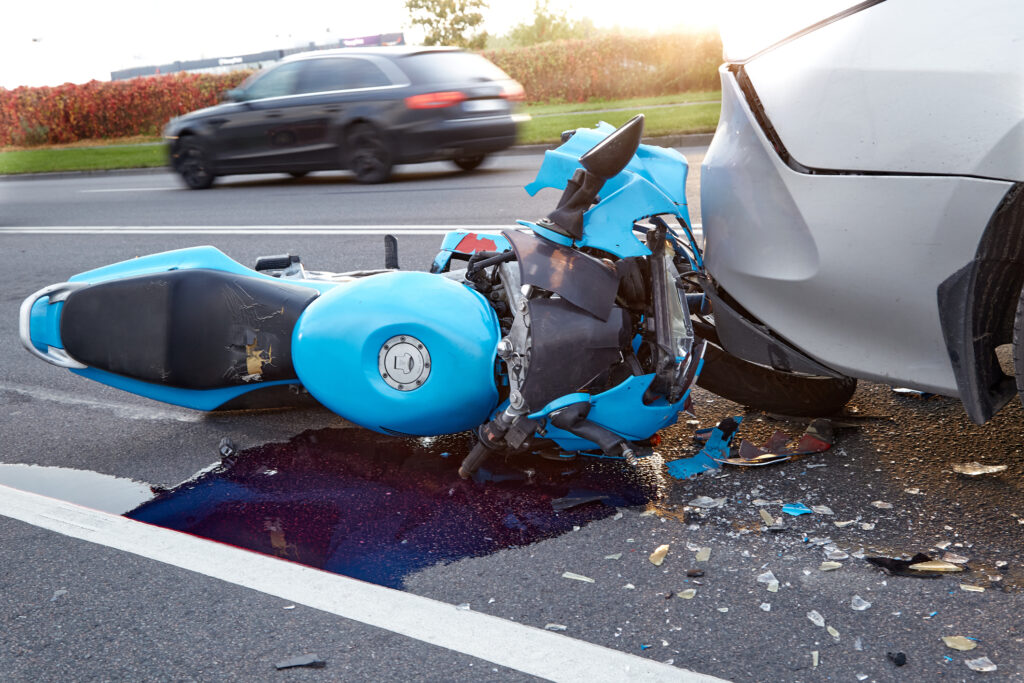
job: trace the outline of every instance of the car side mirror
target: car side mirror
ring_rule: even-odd
[[[221,94],[221,102],[240,102],[244,100],[244,90],[239,88],[234,88],[226,91]]]

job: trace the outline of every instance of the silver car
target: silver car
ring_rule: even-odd
[[[767,45],[735,49],[725,40],[727,62],[720,70],[723,92],[721,120],[702,167],[701,203],[717,340],[727,353],[796,379],[790,388],[798,393],[815,381],[830,392],[822,412],[836,408],[852,393],[854,377],[960,398],[972,420],[983,424],[1024,388],[1024,5],[1017,0],[870,0],[841,9]],[[1012,344],[1017,382],[1000,368],[995,349]],[[751,387],[752,403],[772,409],[774,387]]]

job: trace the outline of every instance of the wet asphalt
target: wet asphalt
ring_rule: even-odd
[[[518,537],[401,574],[401,586],[411,592],[530,625],[563,624],[565,635],[736,681],[921,680],[1024,680],[1024,490],[1024,412],[1016,401],[985,426],[972,425],[955,399],[904,397],[879,384],[861,383],[830,451],[763,468],[721,470],[680,482],[667,475],[662,463],[697,452],[691,432],[732,415],[745,415],[739,437],[761,443],[778,428],[797,437],[807,424],[754,413],[700,390],[694,398],[698,424],[681,423],[667,431],[658,455],[634,471],[603,463],[494,462],[491,480],[461,485],[456,476],[458,445],[391,444],[383,453],[355,447],[341,455],[342,444],[373,444],[374,439],[320,408],[195,416],[95,385],[29,358],[16,341],[16,308],[28,292],[95,265],[184,245],[177,236],[70,236],[0,235],[7,264],[0,278],[0,424],[2,461],[89,470],[182,492],[181,483],[214,464],[226,473],[290,466],[282,454],[297,450],[349,483],[373,479],[373,469],[331,467],[330,457],[383,463],[375,480],[413,495],[446,482],[466,487],[463,500],[486,499],[495,526]],[[524,674],[330,615],[215,580],[0,517],[0,670],[7,680],[262,680],[276,678],[323,680],[526,680]],[[243,262],[291,248],[327,263],[374,267],[383,256],[377,237],[217,237],[207,240]],[[931,578],[889,576],[863,556],[909,557],[918,553],[967,557],[965,571]],[[611,495],[627,490],[639,497],[615,504],[597,501],[563,513],[550,502],[570,492]],[[428,263],[439,238],[403,236],[400,243],[405,266]],[[324,669],[273,670],[275,661],[312,651],[328,662]],[[952,471],[955,465],[975,461],[1007,469],[973,478]],[[834,514],[784,515],[783,503],[827,506]],[[240,449],[232,467],[221,462],[216,446],[227,435]],[[940,638],[962,634],[978,644],[969,653],[949,649]],[[984,655],[999,667],[994,673],[973,673],[964,662]],[[851,555],[830,572],[819,569],[829,549]],[[759,510],[783,520],[784,530],[768,531]],[[649,555],[664,543],[670,548],[662,566],[651,564]],[[776,593],[756,579],[769,569],[780,583]],[[701,496],[723,500],[713,509],[689,505]],[[855,595],[872,604],[861,612],[850,607]],[[450,507],[451,516],[474,514],[472,506]],[[592,578],[593,584],[561,577],[566,571]],[[887,654],[904,653],[907,663],[898,668]],[[284,534],[299,537],[303,531],[285,522]],[[815,610],[826,625],[818,626],[806,615]],[[696,559],[701,548],[711,549],[707,560]],[[541,526],[556,533],[529,536]]]

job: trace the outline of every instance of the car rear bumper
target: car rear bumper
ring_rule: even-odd
[[[517,141],[518,125],[516,117],[505,115],[447,119],[408,131],[397,154],[402,161],[420,161],[432,159],[449,159],[459,156],[470,156],[497,152],[511,147]]]

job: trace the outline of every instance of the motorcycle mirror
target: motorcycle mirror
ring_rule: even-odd
[[[645,118],[643,114],[639,114],[627,122],[580,157],[580,162],[584,169],[603,180],[607,180],[613,177],[623,170],[639,147],[643,131]]]

